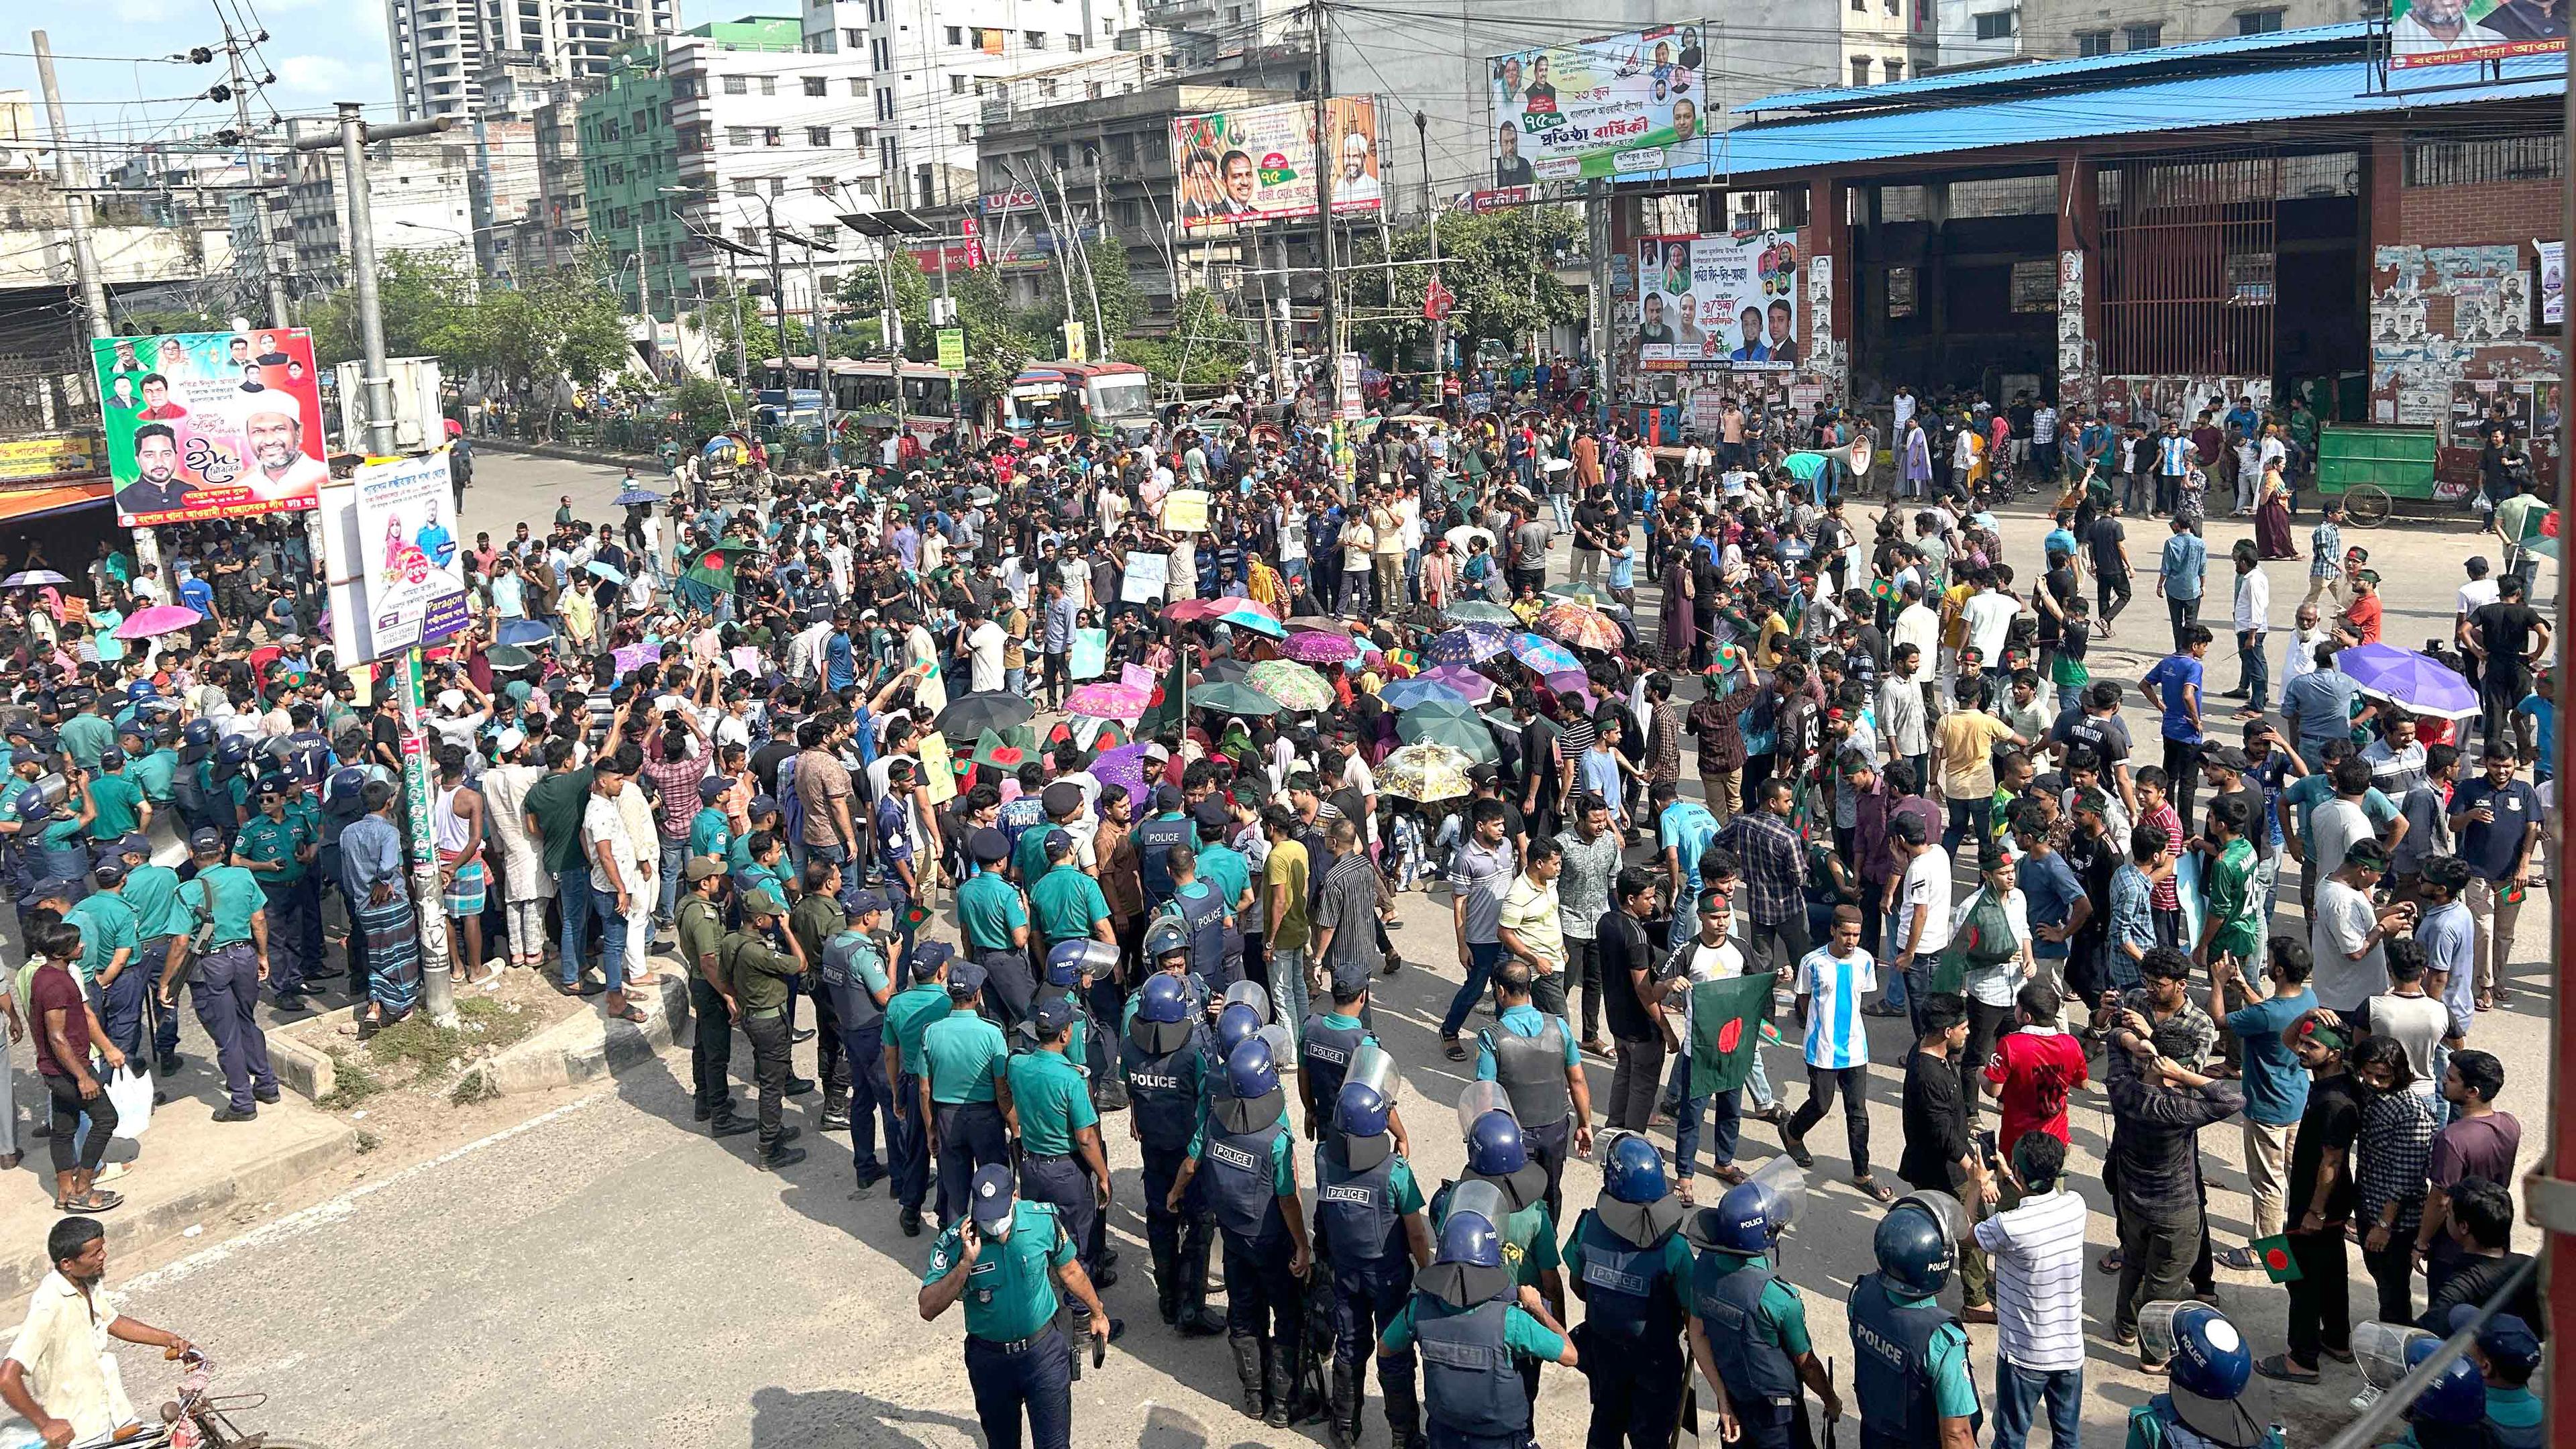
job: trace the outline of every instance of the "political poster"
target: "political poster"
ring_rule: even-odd
[[[1768,230],[1728,235],[1688,235],[1639,238],[1635,246],[1640,367],[1651,370],[1789,371],[1802,361],[1800,338],[1806,333],[1800,300],[1799,232]]]
[[[1166,531],[1195,533],[1208,531],[1209,493],[1201,489],[1174,489],[1164,500],[1161,522]]]
[[[1506,189],[1544,182],[1658,169],[1673,163],[1664,152],[1700,139],[1716,111],[1703,90],[1703,27],[1682,23],[1498,55],[1488,59],[1493,135],[1493,188]]]
[[[319,486],[327,476],[318,385],[310,335],[302,329],[105,338],[92,342],[117,519],[127,528],[316,508]]]
[[[2570,25],[2565,7],[2556,0],[2392,0],[2389,12],[2390,66],[2398,69],[2462,63],[2499,61],[2519,57],[2565,53]]]
[[[466,589],[448,452],[444,451],[362,465],[350,480],[320,489],[333,643],[342,661],[368,661],[452,635],[466,623]]]
[[[1313,217],[1318,211],[1318,165],[1334,165],[1333,208],[1336,214],[1377,212],[1384,201],[1374,99],[1343,96],[1327,102],[1324,145],[1317,147],[1314,107],[1304,102],[1288,102],[1173,118],[1173,153],[1178,159],[1178,215],[1185,230],[1240,223]]]

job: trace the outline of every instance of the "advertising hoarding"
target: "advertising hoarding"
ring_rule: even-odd
[[[1702,86],[1703,26],[1693,23],[1646,29],[1489,57],[1488,65],[1493,133],[1493,186],[1498,189],[1527,186],[1535,182],[1626,174],[1672,164],[1661,152],[1699,139],[1715,118]]]
[[[344,662],[370,661],[417,644],[429,644],[456,632],[466,621],[466,589],[448,451],[361,465],[350,481],[320,490],[333,645]]]
[[[2392,0],[2390,7],[2390,66],[2401,69],[2565,53],[2568,37],[2568,18],[2564,5],[2523,0]]]
[[[266,329],[245,333],[224,332],[98,339],[92,343],[118,522],[126,527],[257,515],[317,507],[317,488],[326,475],[322,413],[310,334],[302,329]]]
[[[1787,371],[1801,361],[1805,321],[1799,287],[1799,232],[1766,230],[1734,235],[1687,235],[1640,238],[1635,245],[1640,363],[1646,369]]]
[[[56,433],[0,441],[0,483],[23,484],[63,478],[85,478],[99,471],[99,439],[84,433]]]
[[[1313,106],[1300,102],[1286,102],[1238,110],[1174,117],[1173,146],[1179,180],[1177,210],[1183,229],[1314,216],[1318,210]],[[1332,183],[1335,214],[1375,212],[1383,200],[1374,100],[1367,97],[1341,97],[1328,102],[1323,155],[1339,168]]]

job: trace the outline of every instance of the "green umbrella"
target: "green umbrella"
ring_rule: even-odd
[[[1576,580],[1566,582],[1545,588],[1543,596],[1556,599],[1572,600],[1597,605],[1613,602],[1611,594],[1606,590],[1589,582]]]
[[[1482,717],[1474,707],[1461,700],[1439,699],[1435,698],[1426,700],[1401,711],[1398,720],[1412,719],[1441,720],[1475,724],[1482,728]]]
[[[1504,606],[1483,600],[1467,600],[1449,605],[1445,612],[1451,622],[1461,624],[1482,622],[1518,627],[1521,621],[1511,610]]]
[[[1188,694],[1185,705],[1192,710],[1207,710],[1227,714],[1268,717],[1281,711],[1280,703],[1258,689],[1246,684],[1221,682],[1204,685]]]
[[[1449,746],[1462,752],[1478,763],[1499,762],[1499,756],[1487,726],[1470,710],[1464,719],[1445,713],[1434,713],[1425,705],[1398,713],[1397,730],[1400,739],[1409,744],[1430,743]]]
[[[503,671],[525,668],[534,663],[534,657],[525,649],[515,645],[494,645],[485,651],[486,661],[492,669]]]

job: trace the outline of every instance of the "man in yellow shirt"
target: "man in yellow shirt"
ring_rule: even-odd
[[[0,1400],[34,1426],[48,1449],[100,1438],[137,1421],[109,1346],[113,1340],[160,1348],[175,1358],[192,1348],[187,1339],[121,1314],[103,1284],[107,1264],[104,1228],[93,1216],[66,1216],[50,1229],[47,1245],[52,1268],[30,1299],[27,1316],[0,1367]]]

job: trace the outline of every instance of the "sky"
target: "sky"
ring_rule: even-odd
[[[151,139],[184,136],[231,123],[232,105],[200,99],[205,89],[225,79],[222,56],[203,67],[137,59],[137,55],[170,56],[200,45],[220,47],[228,19],[238,33],[270,32],[256,56],[277,79],[254,104],[254,120],[265,122],[268,107],[283,115],[331,113],[333,102],[352,99],[369,104],[371,118],[395,118],[382,0],[78,0],[65,6],[32,2],[0,7],[19,23],[0,30],[0,91],[24,88],[34,100],[39,88],[27,21],[41,20],[48,34],[72,132],[90,141],[100,159]],[[722,6],[718,0],[683,0],[684,23],[695,24]]]

